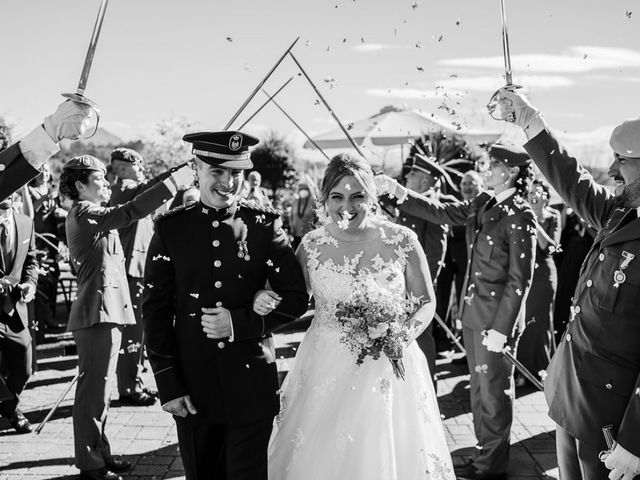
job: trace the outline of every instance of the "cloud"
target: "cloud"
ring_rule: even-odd
[[[365,94],[372,96],[401,98],[406,99],[425,99],[442,98],[442,93],[437,90],[425,90],[405,88],[400,88],[380,89],[373,88],[365,90]],[[451,90],[446,92],[451,96]],[[464,92],[459,92],[460,94],[464,94]]]
[[[538,54],[527,54],[515,55],[511,57],[512,66],[514,71],[535,71],[555,73],[578,73],[606,69],[614,69],[626,67],[640,67],[640,52],[631,49],[591,46],[573,46],[560,55]],[[484,57],[449,59],[441,60],[438,64],[450,67],[493,69],[504,69],[504,63],[502,55],[492,57]]]
[[[403,46],[395,45],[383,44],[367,43],[356,45],[351,48],[355,52],[365,53],[379,51],[384,50],[412,48],[407,45]]]
[[[365,94],[372,96],[398,98],[416,100],[438,99],[464,97],[470,92],[478,92],[491,93],[504,85],[504,79],[499,76],[489,76],[459,77],[435,82],[434,89],[396,88],[372,88],[365,90]],[[560,76],[549,76],[525,75],[517,79],[529,88],[534,88],[538,89],[547,88],[566,87],[575,84],[571,79]]]
[[[504,79],[499,76],[478,76],[472,77],[460,76],[456,78],[451,78],[437,82],[437,85],[444,87],[448,91],[452,90],[459,91],[494,91],[504,85]],[[529,75],[522,75],[517,78],[518,83],[521,83],[529,88],[550,88],[570,86],[574,84],[573,80],[566,77],[560,76]]]

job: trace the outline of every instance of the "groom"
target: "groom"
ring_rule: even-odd
[[[244,171],[253,167],[248,148],[258,143],[258,139],[238,132],[204,132],[186,135],[183,139],[193,144],[201,201],[171,210],[157,221],[146,262],[143,316],[146,345],[164,410],[174,415],[187,480],[267,480],[267,449],[273,418],[279,411],[278,380],[271,330],[305,313],[308,300],[303,274],[285,233],[278,212],[272,208],[237,200],[244,178]],[[254,298],[261,298],[267,282],[281,299],[273,312],[263,317],[253,311]]]

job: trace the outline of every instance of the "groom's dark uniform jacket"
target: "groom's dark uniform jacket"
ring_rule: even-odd
[[[276,210],[253,203],[244,202],[225,209],[217,210],[198,203],[172,210],[156,221],[155,233],[150,245],[145,268],[145,286],[143,312],[146,344],[158,387],[162,404],[188,394],[198,412],[196,417],[213,424],[246,424],[274,416],[279,411],[278,381],[271,330],[300,316],[306,311],[308,300],[303,273],[291,248]],[[223,306],[231,311],[233,339],[208,339],[201,324],[202,307]],[[265,287],[266,281],[283,299],[275,311],[263,318],[252,310],[255,293]]]
[[[550,416],[572,436],[598,450],[607,450],[601,428],[612,424],[619,443],[636,456],[640,455],[640,221],[635,208],[618,208],[612,194],[595,182],[592,177],[574,158],[570,157],[549,132],[543,131],[524,146],[550,183],[576,213],[599,230],[592,247],[583,263],[572,303],[572,317],[549,367],[545,387]]]

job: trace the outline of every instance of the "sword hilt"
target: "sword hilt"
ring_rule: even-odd
[[[604,462],[608,456],[612,453],[616,445],[616,442],[613,433],[613,425],[608,425],[604,427],[603,426],[602,430],[608,449],[600,452],[598,456],[600,461]]]
[[[515,111],[511,111],[508,116],[495,116],[494,114],[498,107],[502,99],[500,95],[500,90],[496,90],[491,97],[487,107],[490,116],[496,120],[503,120],[510,123],[514,123],[516,119],[515,115]],[[507,77],[507,83],[504,88],[510,91],[515,91],[518,89],[522,88],[521,86],[512,84]],[[509,101],[511,104],[511,108],[513,102]]]
[[[85,105],[89,107],[95,112],[96,116],[96,120],[95,125],[93,129],[89,135],[85,135],[78,138],[86,139],[91,138],[97,131],[99,124],[101,112],[99,107],[98,107],[97,103],[81,94],[76,92],[77,93],[63,93],[62,96],[72,101]]]

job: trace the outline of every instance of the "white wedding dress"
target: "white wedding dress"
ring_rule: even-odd
[[[405,267],[420,246],[412,230],[385,221],[380,227],[380,237],[369,241],[348,242],[339,240],[322,227],[307,234],[301,242],[307,257],[306,267],[316,304],[316,314],[298,350],[294,365],[281,388],[281,413],[276,417],[269,445],[269,480],[394,480],[455,479],[426,358],[414,340],[404,352],[405,381],[396,379],[389,361],[383,356],[378,360],[367,357],[362,365],[356,365],[356,357],[341,341],[340,327],[333,315],[337,301],[348,299],[353,285],[372,278],[401,301],[405,298]]]

